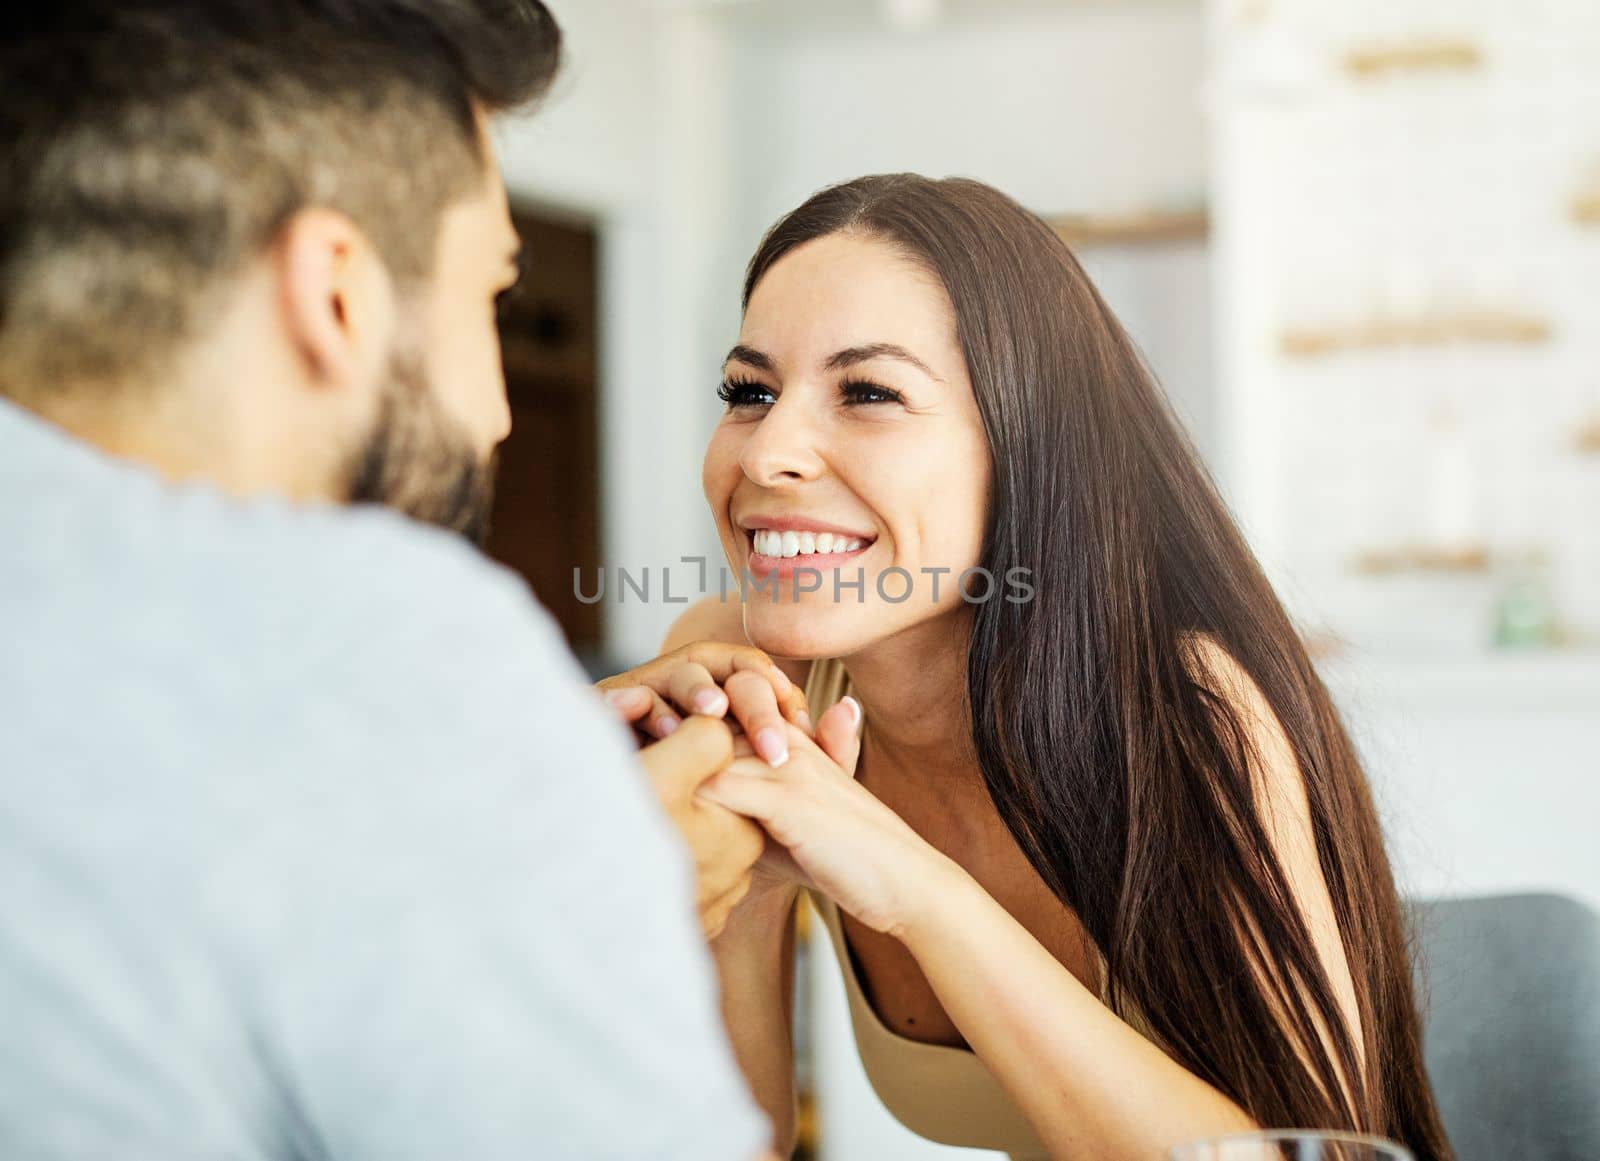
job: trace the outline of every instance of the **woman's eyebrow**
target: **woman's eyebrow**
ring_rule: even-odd
[[[903,347],[889,343],[873,343],[840,350],[828,358],[823,365],[824,370],[831,371],[843,370],[860,363],[880,358],[895,359],[912,365],[937,382],[944,382],[925,363]]]
[[[772,359],[763,353],[753,348],[739,343],[731,349],[723,362],[737,361],[770,373],[775,372],[775,365]]]
[[[883,342],[861,345],[840,350],[827,358],[822,365],[823,369],[830,372],[844,370],[861,363],[880,358],[890,358],[912,365],[937,382],[944,382],[925,363],[909,351],[896,344]],[[738,344],[730,349],[723,363],[737,361],[769,373],[776,373],[775,361],[769,356],[750,346]]]

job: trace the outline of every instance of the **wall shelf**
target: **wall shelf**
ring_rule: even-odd
[[[1350,49],[1344,56],[1343,65],[1347,73],[1360,80],[1367,81],[1402,73],[1449,71],[1474,71],[1483,67],[1483,54],[1477,45],[1464,39],[1440,37],[1385,44],[1373,44]]]
[[[1203,207],[1185,210],[1155,210],[1116,214],[1062,215],[1050,219],[1050,225],[1068,245],[1075,248],[1103,245],[1146,245],[1205,240],[1209,233],[1209,213]]]
[[[1347,351],[1411,347],[1432,347],[1453,344],[1535,344],[1549,341],[1552,327],[1544,318],[1510,311],[1476,311],[1410,319],[1379,319],[1357,326],[1323,329],[1295,328],[1284,331],[1279,344],[1284,355],[1296,358],[1319,357]]]
[[[1389,548],[1368,550],[1358,555],[1352,563],[1353,572],[1374,577],[1418,572],[1437,573],[1480,574],[1488,571],[1491,563],[1490,552],[1483,546],[1466,546],[1451,548],[1433,547],[1422,545],[1408,545]]]

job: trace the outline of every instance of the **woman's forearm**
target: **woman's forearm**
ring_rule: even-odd
[[[1256,1128],[1251,1119],[1223,1094],[1182,1067],[1114,1014],[959,866],[946,859],[926,900],[895,933],[911,951],[949,1016],[1026,1116],[1055,1158],[1152,1159],[1181,1141]]]
[[[722,1013],[739,1064],[756,1099],[773,1123],[775,1150],[786,1158],[792,1150],[795,1132],[795,1090],[793,1052],[794,924],[795,895],[765,900],[748,900],[734,916],[711,945],[720,978]]]

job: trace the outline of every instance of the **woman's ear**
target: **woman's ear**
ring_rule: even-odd
[[[387,361],[394,331],[394,293],[388,270],[364,234],[349,217],[335,210],[305,209],[293,215],[280,232],[276,248],[281,316],[290,342],[302,358],[308,379],[319,388],[370,390]]]

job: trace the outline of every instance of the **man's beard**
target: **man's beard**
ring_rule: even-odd
[[[379,403],[379,413],[368,435],[351,458],[347,475],[349,501],[382,503],[416,519],[459,532],[480,548],[488,541],[496,456],[479,456],[461,429],[441,408],[418,359],[398,354],[393,356]]]

